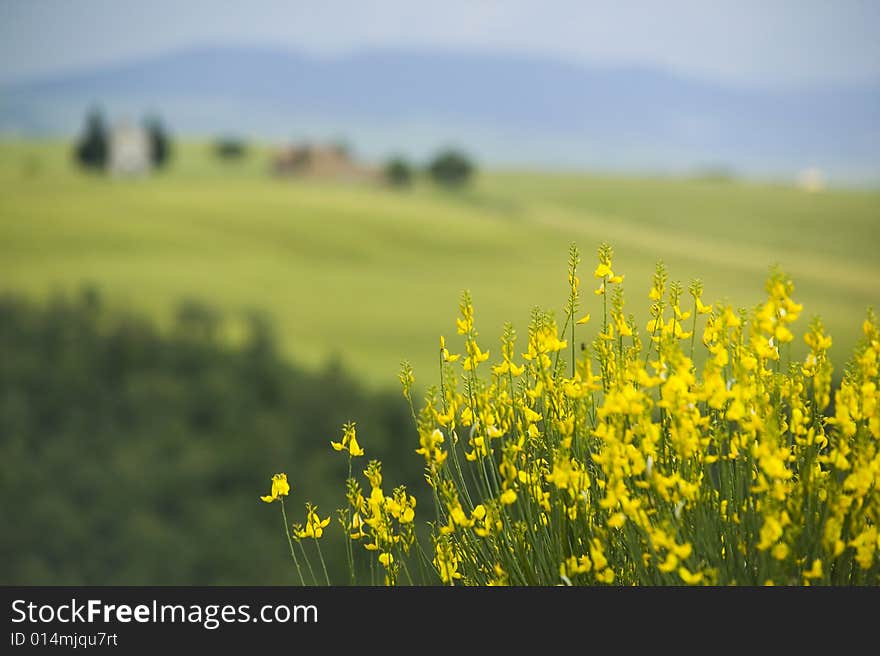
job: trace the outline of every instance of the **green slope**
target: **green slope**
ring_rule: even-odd
[[[760,301],[768,266],[778,263],[796,279],[796,299],[805,304],[804,329],[810,314],[822,314],[835,341],[832,355],[838,364],[853,346],[867,305],[880,306],[880,192],[834,190],[813,194],[780,185],[526,173],[483,174],[471,190],[455,195],[422,184],[408,191],[273,179],[268,174],[264,149],[238,164],[217,163],[206,145],[188,144],[178,149],[172,170],[146,180],[114,180],[82,175],[71,167],[67,148],[61,144],[1,143],[0,148],[0,290],[15,290],[39,297],[90,282],[98,285],[112,305],[145,310],[167,323],[181,298],[199,298],[227,312],[229,339],[236,338],[235,316],[255,308],[273,317],[286,355],[312,365],[337,355],[371,385],[395,385],[400,359],[412,359],[420,383],[434,381],[438,335],[452,335],[460,290],[468,287],[475,298],[477,327],[493,358],[502,323],[510,319],[523,331],[532,305],[560,308],[566,296],[566,250],[574,240],[584,253],[585,311],[601,316],[599,301],[590,292],[595,247],[605,239],[616,247],[615,271],[624,273],[629,309],[645,317],[651,272],[658,257],[668,263],[671,279],[703,278],[706,301],[724,299],[745,307]],[[578,339],[588,340],[595,330],[595,321]]]

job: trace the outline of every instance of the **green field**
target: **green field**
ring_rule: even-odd
[[[435,380],[438,335],[452,337],[460,290],[472,290],[478,330],[495,358],[495,339],[506,319],[524,330],[531,306],[561,308],[567,294],[566,263],[568,243],[577,242],[584,255],[585,311],[601,317],[600,301],[590,293],[595,248],[603,239],[615,246],[615,271],[626,274],[627,308],[647,320],[647,293],[656,259],[667,262],[672,280],[704,279],[706,302],[725,299],[743,307],[760,301],[767,269],[776,262],[795,278],[795,299],[806,304],[802,330],[811,314],[821,314],[835,340],[832,355],[838,368],[856,340],[867,305],[880,306],[880,191],[835,190],[812,194],[788,186],[737,182],[528,173],[483,173],[468,192],[449,194],[423,183],[408,191],[276,179],[268,176],[265,150],[235,165],[214,160],[208,145],[179,146],[170,170],[146,180],[117,180],[84,175],[73,168],[66,145],[0,142],[0,289],[42,298],[60,290],[75,291],[86,281],[98,285],[111,307],[146,311],[166,326],[181,299],[198,298],[226,312],[230,340],[244,311],[260,309],[272,317],[285,355],[312,366],[338,355],[354,373],[373,386],[394,386],[401,359],[412,360],[419,383]],[[585,342],[595,332],[595,323],[582,330]]]

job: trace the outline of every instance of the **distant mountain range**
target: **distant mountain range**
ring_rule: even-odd
[[[706,167],[728,169],[750,176],[790,177],[803,168],[818,167],[834,180],[859,183],[880,181],[880,81],[873,85],[787,89],[731,87],[644,68],[597,68],[532,56],[443,52],[372,51],[324,58],[271,49],[227,47],[192,49],[103,69],[16,83],[0,89],[0,133],[23,135],[73,135],[80,130],[88,107],[99,105],[110,119],[140,120],[147,113],[159,114],[174,134],[197,136],[232,134],[277,141],[347,139],[359,154],[373,159],[397,152],[420,159],[444,144],[464,147],[482,162],[498,166],[680,172]]]

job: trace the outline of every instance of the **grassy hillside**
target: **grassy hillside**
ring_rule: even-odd
[[[395,385],[400,359],[412,359],[419,382],[434,381],[438,334],[452,335],[460,290],[470,288],[475,300],[477,326],[495,358],[495,340],[505,319],[524,329],[532,305],[561,307],[566,294],[566,249],[575,240],[584,253],[582,280],[588,285],[596,245],[606,239],[616,248],[615,271],[625,273],[629,309],[645,317],[651,272],[658,257],[668,263],[672,280],[704,279],[706,301],[725,298],[744,307],[760,301],[768,267],[777,262],[795,278],[797,299],[806,305],[805,315],[822,314],[835,341],[832,354],[837,364],[851,350],[867,305],[880,306],[880,192],[829,191],[812,195],[790,187],[741,183],[514,173],[487,173],[465,194],[446,193],[425,185],[406,191],[274,179],[268,175],[265,151],[235,164],[215,161],[206,145],[179,147],[170,171],[146,180],[115,180],[82,175],[72,167],[67,148],[59,144],[4,143],[0,145],[0,290],[16,290],[38,297],[91,282],[100,286],[110,305],[148,311],[166,326],[180,298],[203,299],[235,316],[254,308],[273,317],[284,353],[311,366],[337,355],[370,385]],[[586,311],[601,312],[597,299],[590,294]],[[230,340],[236,337],[236,322],[226,324]],[[583,339],[591,338],[595,325],[583,330]]]

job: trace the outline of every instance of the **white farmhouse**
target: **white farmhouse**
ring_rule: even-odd
[[[110,132],[108,169],[111,174],[117,176],[138,176],[148,174],[152,167],[150,139],[146,130],[138,126],[133,126],[126,123],[119,123]]]
[[[797,186],[801,189],[807,192],[814,193],[824,190],[825,186],[825,178],[822,170],[815,167],[810,167],[802,170],[798,173],[797,180]]]

